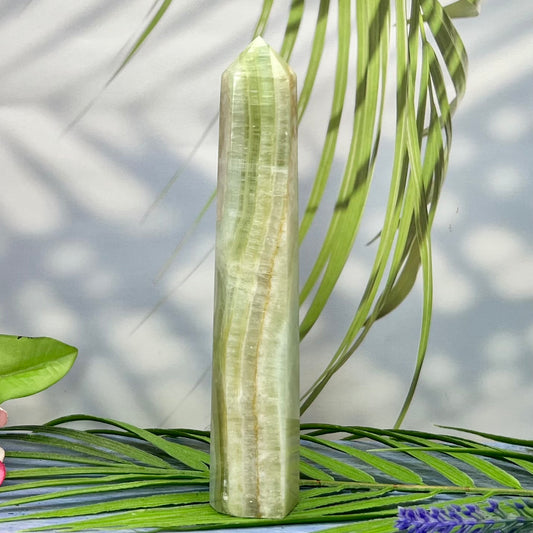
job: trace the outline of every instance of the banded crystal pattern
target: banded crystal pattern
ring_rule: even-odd
[[[295,75],[286,62],[259,37],[252,42],[223,74],[221,90],[217,217],[213,372],[210,502],[217,511],[237,516],[275,518],[287,515],[297,502],[299,486],[299,365],[298,296],[297,138],[296,89]]]

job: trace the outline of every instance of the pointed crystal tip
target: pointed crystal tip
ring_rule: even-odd
[[[249,44],[255,46],[253,47],[262,46],[269,46],[267,42],[263,39],[263,37],[259,35]]]
[[[295,79],[295,75],[290,67],[284,59],[259,35],[248,45],[234,62],[230,66],[226,71],[227,74],[241,72],[249,72],[258,77],[267,76],[277,78],[284,78]]]

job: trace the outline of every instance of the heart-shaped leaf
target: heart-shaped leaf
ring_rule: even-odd
[[[0,404],[7,400],[31,395],[47,388],[61,379],[71,368],[76,358],[78,349],[51,338],[45,337],[29,337],[5,335],[0,335]]]

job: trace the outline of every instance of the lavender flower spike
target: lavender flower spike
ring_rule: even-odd
[[[505,500],[498,501],[490,499],[485,502],[478,504],[471,504],[461,505],[453,504],[443,507],[432,507],[428,509],[422,507],[398,508],[398,519],[395,526],[398,530],[410,533],[482,533],[489,532],[512,533],[533,531],[533,502],[522,500],[517,501]]]

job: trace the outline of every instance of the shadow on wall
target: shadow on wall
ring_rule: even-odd
[[[118,2],[88,2],[68,7],[50,28],[41,24],[51,6],[32,3],[19,13],[7,4],[0,12],[0,42],[2,46],[0,102],[1,162],[4,179],[0,200],[1,330],[7,333],[54,336],[80,347],[80,358],[71,373],[61,383],[35,397],[15,401],[12,423],[38,422],[74,411],[119,418],[141,424],[207,427],[209,421],[213,254],[208,255],[214,241],[214,214],[212,208],[160,282],[153,281],[215,187],[217,138],[215,127],[187,169],[145,223],[140,224],[143,214],[184,160],[216,112],[220,73],[240,51],[254,25],[258,10],[241,0],[228,7],[205,10],[206,1],[185,8],[176,6],[139,54],[76,127],[64,136],[64,127],[113,71],[117,52],[144,15],[145,2],[132,1],[128,15]],[[520,59],[533,42],[523,10],[533,10],[516,1],[488,4],[480,20],[460,22],[471,59],[470,89],[456,119],[451,165],[434,231],[435,313],[427,363],[407,424],[424,430],[439,422],[525,436],[525,420],[533,405],[531,352],[533,348],[533,245],[531,239],[533,99],[530,89],[532,67]],[[417,288],[401,308],[377,325],[356,356],[332,382],[306,416],[308,420],[391,426],[406,392],[415,359],[420,313],[420,295]],[[355,308],[371,264],[373,250],[364,244],[379,231],[383,209],[377,200],[387,187],[386,174],[377,177],[362,233],[337,290],[320,322],[302,345],[302,383],[308,386],[334,351]],[[305,202],[325,126],[310,111],[300,131],[301,201]],[[302,270],[307,272],[323,226],[302,248]],[[325,225],[337,191],[331,186],[319,219]],[[322,71],[316,92],[322,108],[330,96]],[[295,50],[295,70],[303,72],[303,50]],[[134,332],[147,313],[162,299],[162,305]],[[312,16],[300,30],[309,39]],[[282,11],[273,15],[283,27]],[[335,68],[329,57],[324,70]],[[341,158],[334,167],[342,172]]]

